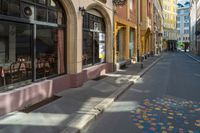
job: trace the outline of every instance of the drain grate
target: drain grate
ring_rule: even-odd
[[[104,75],[100,76],[92,80],[98,81],[107,77],[109,77],[107,75]]]
[[[59,96],[51,96],[53,97],[44,100],[31,106],[29,106],[21,110],[20,111],[20,112],[29,113],[39,108],[52,102],[59,99],[60,98],[62,97]]]

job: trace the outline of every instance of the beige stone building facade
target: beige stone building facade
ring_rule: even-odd
[[[68,61],[68,73],[73,74],[79,73],[83,71],[83,66],[82,62],[83,58],[82,59],[83,53],[83,26],[83,17],[80,10],[79,9],[80,7],[84,7],[85,11],[90,13],[92,12],[97,14],[99,13],[103,19],[105,23],[105,33],[106,53],[106,62],[111,63],[112,63],[112,54],[109,53],[112,52],[112,32],[113,27],[112,23],[113,19],[113,10],[112,1],[108,1],[102,2],[99,0],[71,0],[71,2],[68,0],[69,1],[64,1],[64,2],[66,6],[66,11],[69,15],[68,24],[67,22],[68,27],[67,31],[69,33],[67,37],[68,51],[68,57],[67,55]],[[71,9],[67,7],[72,6]]]
[[[87,80],[96,78],[103,74],[113,71],[113,4],[111,0],[43,0],[36,2],[19,0],[19,3],[8,3],[4,2],[1,6],[6,6],[0,14],[0,33],[7,31],[6,34],[0,34],[1,38],[5,38],[0,44],[2,52],[2,57],[0,60],[0,89],[9,89],[8,92],[2,93],[0,97],[1,101],[1,105],[0,114],[4,114],[33,104],[43,100],[65,89],[80,86]],[[18,73],[10,73],[14,71],[8,69],[18,66]],[[6,42],[10,46],[10,50],[6,48]],[[26,98],[21,98],[21,96],[26,96]],[[23,8],[25,10],[19,10]]]

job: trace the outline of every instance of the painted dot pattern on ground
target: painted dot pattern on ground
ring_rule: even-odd
[[[200,102],[189,101],[181,99],[170,97],[166,96],[168,97],[152,99],[144,99],[144,100],[133,112],[133,117],[134,125],[138,128],[142,130],[142,132],[147,133],[200,133]]]

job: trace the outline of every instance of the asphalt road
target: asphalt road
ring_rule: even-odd
[[[150,70],[134,85],[127,91],[109,108],[95,121],[88,126],[83,132],[86,133],[144,133],[142,132],[151,133],[156,133],[154,132],[163,133],[187,133],[200,133],[200,63],[198,63],[182,53],[166,53],[160,61]]]

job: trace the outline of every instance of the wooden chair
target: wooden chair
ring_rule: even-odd
[[[44,61],[42,60],[37,60],[37,69],[36,67],[37,78],[40,78],[45,77],[45,72]]]
[[[32,74],[32,68],[31,63],[32,62],[28,61],[26,63],[25,61],[26,73],[26,78],[29,78],[27,79],[31,78]]]
[[[21,62],[15,62],[11,64],[10,67],[10,74],[9,72],[10,79],[10,83],[13,83],[18,82],[22,80],[22,71],[20,70]]]

